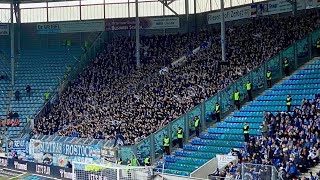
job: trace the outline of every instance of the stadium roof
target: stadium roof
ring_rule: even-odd
[[[50,2],[54,2],[69,1],[75,1],[73,0],[15,0],[20,2],[23,3],[37,3]],[[0,0],[0,3],[9,3],[12,1],[8,0]]]

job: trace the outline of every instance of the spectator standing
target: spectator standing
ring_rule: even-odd
[[[285,58],[284,61],[284,68],[285,76],[289,76],[290,74],[290,70],[288,58]]]
[[[169,139],[168,135],[165,135],[163,141],[164,153],[165,151],[166,155],[170,155],[170,137]]]
[[[71,165],[70,161],[68,161],[66,167],[70,169],[72,169],[72,163]]]
[[[20,92],[21,91],[17,90],[15,92],[15,99],[16,101],[20,101]]]
[[[113,147],[115,147],[116,146],[119,139],[122,141],[123,145],[125,145],[125,140],[121,132],[121,129],[119,125],[117,132],[116,131],[116,135]]]
[[[266,76],[267,82],[267,83],[268,88],[272,88],[271,87],[272,81],[271,83],[272,78],[272,74],[270,70],[267,70]]]
[[[199,116],[196,116],[194,120],[194,125],[196,133],[196,136],[199,137],[200,129],[200,120]]]
[[[234,95],[234,101],[238,111],[239,109],[240,111],[240,91],[239,93],[238,89],[236,89]]]
[[[244,123],[243,131],[245,142],[249,143],[249,126],[247,122]]]
[[[179,148],[183,148],[183,129],[180,127],[178,127],[177,134],[178,140]]]
[[[29,98],[31,94],[31,88],[29,84],[26,86],[26,94]]]
[[[253,100],[252,95],[252,85],[250,81],[249,80],[246,84],[246,88],[249,99],[249,101],[252,101]]]
[[[286,101],[287,108],[287,112],[290,112],[291,108],[292,99],[290,95],[288,93]]]
[[[220,106],[218,102],[217,102],[215,106],[215,113],[216,121],[219,122],[221,121],[220,116]]]

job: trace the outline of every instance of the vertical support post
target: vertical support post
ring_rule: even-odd
[[[165,17],[165,7],[166,9],[165,4],[163,4],[162,8],[163,6],[163,17]],[[163,27],[163,34],[165,35],[166,34],[166,30],[164,26]],[[167,3],[167,1],[164,2]]]
[[[279,61],[280,71],[280,75],[281,75],[280,79],[282,79],[284,75],[283,68],[283,59],[282,52],[280,52],[278,56],[279,56]]]
[[[272,179],[271,177],[272,180],[276,180],[275,176],[274,172],[275,174],[273,166],[271,166],[271,175]]]
[[[307,37],[308,46],[309,50],[309,59],[312,59],[313,53],[312,54],[313,48],[313,42],[314,42],[312,38],[312,34],[314,33],[310,33]]]
[[[117,169],[117,180],[120,180],[121,179],[120,174],[120,169]]]
[[[11,18],[10,31],[11,47],[11,85],[14,86],[15,79],[14,78],[15,72],[14,74],[15,68],[14,69],[15,62],[15,45],[14,40],[15,42],[14,35],[14,31],[15,33],[14,28],[15,28],[14,25],[14,20],[13,22],[14,14],[14,1],[12,0],[10,4],[10,14]]]
[[[232,5],[232,0],[230,0],[230,7],[234,7]]]
[[[79,8],[80,6],[79,11],[80,17],[79,15],[80,22],[82,19],[82,5],[81,0],[79,0]]]
[[[217,102],[219,103],[220,107],[220,118],[222,118],[223,112],[222,103],[222,99],[221,92],[222,91],[218,92],[217,97]]]
[[[221,41],[222,57],[222,61],[224,62],[226,61],[225,48],[225,24],[224,9],[224,0],[220,0],[221,6]]]
[[[294,51],[294,55],[295,69],[299,68],[298,67],[298,61],[297,54],[298,52],[297,47],[297,43],[294,43],[293,45]]]
[[[264,66],[264,89],[268,89],[267,82],[267,77],[266,76],[268,69],[267,62],[269,61],[265,62],[263,66]]]
[[[197,34],[197,0],[194,0],[194,29]]]
[[[206,113],[205,102],[204,102],[200,104],[201,108],[201,116],[199,117],[200,119],[201,130],[200,128],[201,132],[202,131],[206,129],[206,121],[205,117]]]
[[[46,18],[48,23],[49,21],[49,10],[48,1],[46,1],[46,5],[47,17]]]
[[[297,8],[297,1],[296,0],[292,0],[292,4],[291,2],[292,6],[292,15],[295,16],[296,16]]]
[[[127,7],[128,5],[128,19],[130,19],[130,0],[128,0]],[[131,36],[131,32],[130,25],[128,25],[128,34],[130,38]]]
[[[21,15],[20,4],[18,1],[17,6],[17,8],[16,8],[18,16],[16,16],[17,20],[18,29],[17,36],[17,44],[18,54],[20,54],[21,50]]]
[[[242,177],[241,175],[242,179],[243,180],[244,180],[244,163],[242,163],[241,166],[241,171]]]
[[[137,68],[140,68],[140,28],[139,13],[139,7],[138,7],[139,5],[138,0],[135,0],[136,17],[135,19],[136,31],[136,62]]]
[[[189,32],[189,0],[185,0],[185,12],[187,24],[187,32]]]
[[[210,0],[210,11],[212,11],[212,0]]]
[[[188,114],[187,112],[184,116],[185,126],[186,127],[182,127],[184,132],[184,140],[188,140],[190,135],[189,131],[190,131],[189,125]],[[176,130],[177,132],[177,129]]]
[[[150,148],[150,154],[151,162],[155,162],[155,138],[153,133],[150,137],[150,145],[151,143]]]
[[[105,0],[103,0],[103,4],[104,4],[103,8],[103,12],[104,16],[103,16],[105,20],[106,18],[106,5]]]
[[[168,137],[170,138],[169,149],[172,150],[173,144],[172,140],[173,142],[172,131],[173,131],[172,127],[172,123],[169,123],[168,128],[169,129],[168,132]]]

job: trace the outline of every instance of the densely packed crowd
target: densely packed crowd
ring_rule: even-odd
[[[219,30],[206,30],[196,33],[146,37],[141,38],[141,69],[135,67],[135,44],[133,38],[123,37],[114,39],[105,51],[96,57],[93,63],[87,67],[61,96],[51,112],[37,122],[35,133],[51,134],[58,131],[59,135],[69,135],[83,137],[114,139],[116,129],[121,129],[127,144],[132,144],[147,136],[181,115],[236,80],[298,39],[303,37],[314,29],[319,26],[319,18],[314,12],[300,17],[280,17],[276,16],[259,19],[255,19],[250,23],[231,27],[226,30],[226,43],[228,63],[220,64],[221,57],[220,38]],[[169,63],[188,53],[187,63],[178,67],[171,67]],[[205,41],[209,42],[198,54],[190,54],[191,50],[201,45]],[[165,66],[169,67],[167,72],[159,75],[159,70]]]
[[[250,143],[242,150],[234,153],[233,155],[238,155],[240,162],[246,162],[255,164],[272,165],[278,168],[284,180],[294,179],[298,178],[301,173],[305,173],[309,168],[317,165],[320,159],[320,96],[314,100],[310,101],[304,99],[300,107],[295,107],[292,113],[283,112],[279,112],[275,114],[269,113],[266,114],[261,128],[263,133],[261,137],[252,137]],[[240,164],[236,165],[230,163],[225,170],[218,170],[210,176],[235,177],[240,177],[241,171]],[[271,167],[247,165],[244,176],[252,176],[263,177],[260,175],[266,171],[271,171]],[[308,175],[306,177],[316,176],[320,177],[320,172],[318,174]],[[265,173],[270,175],[272,173]]]

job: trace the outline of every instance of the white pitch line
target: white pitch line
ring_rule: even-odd
[[[8,178],[10,179],[17,178],[27,174],[28,172],[21,171],[15,170],[14,169],[2,168],[3,169],[16,172],[23,173],[25,173],[20,175],[19,175],[12,178]],[[61,180],[61,179],[50,177],[48,177],[43,175],[35,174],[31,174],[33,175],[46,178],[49,179],[57,180]]]
[[[23,173],[25,174],[21,174],[17,176],[10,178],[9,179],[9,180],[12,179],[18,178],[25,175],[26,174],[28,173]]]

